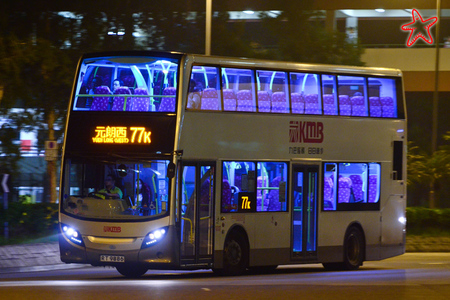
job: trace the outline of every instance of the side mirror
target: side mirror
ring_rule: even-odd
[[[167,172],[167,177],[171,179],[175,176],[175,169],[176,167],[174,163],[172,162],[171,161],[168,165]]]

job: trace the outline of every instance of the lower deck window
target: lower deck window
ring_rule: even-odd
[[[62,210],[66,213],[80,218],[126,220],[136,220],[164,215],[168,212],[169,194],[170,188],[168,175],[169,160],[137,161],[125,161],[120,164],[105,161],[101,161],[93,163],[89,161],[84,162],[79,159],[71,159],[67,158],[65,162],[64,178],[62,187],[63,191]]]
[[[253,162],[231,161],[225,161],[223,165],[222,190],[222,212],[253,212],[276,211],[287,211],[287,206],[286,202],[287,196],[287,163],[281,162]]]
[[[323,194],[323,210],[373,210],[379,208],[380,188],[380,163],[324,163]]]

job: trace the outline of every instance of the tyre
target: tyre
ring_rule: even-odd
[[[351,227],[346,234],[344,241],[344,260],[343,265],[344,269],[349,270],[355,270],[359,268],[362,264],[365,256],[365,251],[364,238],[361,230],[356,227]]]
[[[129,278],[138,278],[145,274],[148,270],[148,268],[142,266],[134,265],[125,265],[123,266],[116,266],[117,271],[122,275]]]
[[[352,228],[348,229],[344,239],[344,262],[327,263],[323,263],[324,268],[331,271],[344,270],[356,270],[362,265],[365,255],[365,249],[364,238],[363,234],[359,228],[355,227],[350,227]]]
[[[222,271],[224,275],[232,276],[239,275],[244,273],[248,265],[249,257],[249,253],[248,244],[245,237],[239,233],[233,233],[225,240],[224,253],[224,267]]]

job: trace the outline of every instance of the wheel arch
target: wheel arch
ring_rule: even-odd
[[[365,232],[361,223],[357,221],[353,221],[348,225],[344,235],[344,246],[346,241],[345,240],[348,234],[352,228],[357,228],[361,232],[363,240],[363,251],[364,249],[363,258],[364,262],[366,259],[366,248],[367,246]]]
[[[234,225],[230,227],[225,237],[223,247],[224,247],[227,240],[230,236],[234,234],[239,234],[243,236],[246,242],[247,250],[250,251],[250,245],[248,236],[247,232],[243,226],[239,224],[234,224]]]

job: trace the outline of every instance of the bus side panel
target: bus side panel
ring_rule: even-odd
[[[227,236],[231,230],[236,227],[240,227],[244,230],[247,235],[249,242],[250,250],[252,247],[249,241],[253,239],[251,235],[253,234],[252,226],[253,222],[249,222],[248,218],[249,216],[245,214],[233,213],[227,214],[215,214],[220,216],[216,218],[216,228],[214,240],[214,263],[213,261],[214,268],[218,269],[223,268],[223,251],[225,243]],[[220,211],[220,207],[216,207],[216,211]]]
[[[277,265],[286,264],[290,263],[290,218],[288,212],[278,212],[272,213],[257,213],[250,216],[254,220],[250,221],[255,225],[253,229],[252,238],[250,242],[250,266]]]
[[[214,268],[223,268],[223,246],[225,242],[227,234],[232,230],[234,226],[240,226],[246,231],[249,244],[249,266],[281,265],[291,263],[290,256],[290,219],[287,213],[270,213],[240,214],[224,214],[220,217],[221,221],[220,225],[215,228],[220,228],[220,231],[216,230],[215,239]]]
[[[345,235],[347,228],[353,224],[357,224],[361,226],[365,238],[366,248],[366,260],[378,260],[379,256],[380,246],[379,242],[380,238],[380,214],[378,211],[368,212],[354,212],[350,214],[344,211],[342,212],[322,212],[319,217],[318,255],[318,261],[323,262],[339,262],[343,260],[343,244]]]
[[[406,218],[405,220],[406,200],[403,195],[392,195],[387,202],[382,212],[382,229],[381,250],[380,259],[387,258],[405,253],[406,235]]]

